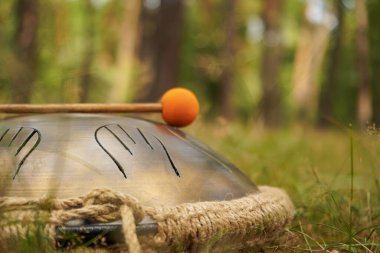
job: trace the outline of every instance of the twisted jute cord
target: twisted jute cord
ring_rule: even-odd
[[[129,252],[142,252],[136,234],[136,223],[139,223],[145,215],[142,207],[134,197],[116,192],[106,189],[95,189],[87,194],[76,198],[64,199],[51,199],[47,198],[31,199],[8,197],[0,197],[0,211],[12,211],[16,215],[18,220],[25,221],[25,216],[30,217],[30,212],[21,212],[20,210],[43,210],[48,211],[52,214],[47,220],[46,232],[53,240],[55,237],[55,226],[62,225],[67,221],[78,219],[87,219],[91,221],[102,222],[109,222],[121,219],[122,223],[124,238],[127,244]],[[3,233],[25,235],[22,225],[14,225],[6,226],[2,225],[0,229]]]
[[[277,188],[265,186],[261,186],[258,193],[254,193],[238,199],[227,201],[213,201],[181,204],[173,207],[163,207],[157,208],[142,206],[134,197],[105,189],[96,189],[83,196],[67,199],[53,199],[49,198],[29,199],[10,197],[0,197],[0,210],[3,214],[14,213],[19,223],[15,224],[2,224],[0,219],[0,241],[8,236],[25,236],[25,224],[32,222],[30,212],[40,211],[48,213],[46,221],[46,231],[51,239],[55,238],[55,227],[71,220],[80,219],[85,219],[96,222],[109,222],[121,219],[124,239],[128,252],[140,252],[144,249],[154,249],[161,252],[169,252],[179,248],[185,251],[200,251],[206,248],[216,251],[222,245],[227,245],[238,249],[263,244],[276,238],[287,224],[291,221],[294,214],[293,204],[285,192]],[[136,233],[136,226],[146,215],[157,222],[158,233],[147,238],[140,238],[142,248]]]

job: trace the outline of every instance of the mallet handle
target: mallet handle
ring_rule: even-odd
[[[162,105],[159,103],[151,103],[117,104],[78,104],[72,103],[74,104],[0,104],[0,113],[70,113],[113,113],[136,112],[162,112]]]

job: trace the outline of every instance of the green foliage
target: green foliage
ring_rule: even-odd
[[[120,37],[120,28],[123,21],[124,3],[118,0],[88,1],[92,3],[93,13],[89,14],[86,1],[41,1],[39,6],[38,65],[32,102],[77,102],[79,98],[80,81],[83,75],[90,74],[91,78],[90,102],[107,102],[105,95],[113,83],[116,55]],[[226,64],[222,55],[224,42],[226,37],[225,27],[226,3],[221,0],[210,0],[206,1],[185,1],[185,21],[181,43],[179,84],[195,90],[201,101],[203,112],[213,116],[220,114],[219,97],[223,68]],[[258,108],[262,93],[260,74],[263,42],[260,38],[260,23],[263,5],[261,1],[239,1],[236,10],[236,34],[234,40],[236,52],[233,77],[233,106],[239,119],[248,120],[259,113]],[[342,52],[338,72],[336,96],[333,102],[333,113],[334,119],[345,124],[356,121],[357,82],[355,37],[356,33],[356,22],[353,8],[345,4],[345,26]],[[292,121],[292,109],[294,101],[291,95],[293,87],[292,78],[295,60],[294,56],[300,40],[300,31],[305,18],[305,1],[284,1],[283,6],[281,29],[283,43],[281,69],[279,78],[282,99],[284,103],[284,118]],[[15,64],[14,47],[14,35],[17,29],[16,23],[15,1],[0,1],[0,62],[2,66],[0,70],[0,102],[10,102],[11,79],[10,70]],[[374,107],[377,112],[377,94],[379,51],[378,13],[379,5],[377,0],[368,0],[370,55],[372,70],[372,86],[374,90]],[[94,56],[89,73],[82,73],[81,67],[90,39],[94,41]],[[135,67],[137,87],[141,84],[143,77],[139,77],[139,62]],[[89,24],[94,26],[94,37],[89,39],[86,30]],[[324,67],[320,74],[318,85],[323,79],[328,70]],[[252,29],[256,29],[256,38],[252,37]],[[254,20],[257,27],[251,28]]]

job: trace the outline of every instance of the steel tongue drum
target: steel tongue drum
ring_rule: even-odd
[[[55,199],[68,199],[77,197],[99,188],[106,189],[122,196],[127,195],[133,197],[146,212],[138,220],[135,216],[137,235],[156,235],[153,248],[165,242],[168,247],[173,247],[173,237],[191,238],[198,235],[211,240],[222,230],[227,233],[243,233],[235,227],[227,228],[217,219],[234,216],[238,220],[242,217],[240,226],[245,229],[250,226],[257,226],[247,218],[251,211],[247,211],[240,205],[248,205],[249,209],[261,204],[262,191],[233,165],[215,153],[205,145],[192,138],[174,126],[185,126],[191,123],[197,116],[199,109],[198,101],[193,93],[183,88],[176,88],[165,93],[158,104],[89,104],[7,105],[0,105],[0,111],[8,113],[35,113],[26,115],[6,118],[0,121],[0,172],[1,192],[0,207],[12,206],[20,198],[28,204],[28,200],[39,199],[49,196]],[[72,232],[93,238],[101,234],[108,238],[108,242],[124,241],[122,234],[126,235],[126,225],[120,221],[123,215],[117,215],[108,222],[98,222],[84,217],[68,220],[56,227],[56,233]],[[268,217],[281,217],[276,213],[287,211],[282,221],[275,220],[273,224],[283,226],[292,214],[292,203],[285,197],[275,197],[273,201],[265,200],[265,204],[280,206],[268,213]],[[133,112],[153,112],[161,112],[164,119],[169,125],[108,113]],[[205,228],[210,234],[206,236],[201,233],[185,229],[186,225],[191,224],[195,210],[200,210],[200,217],[196,227],[207,217],[209,228]],[[184,225],[178,224],[177,235],[170,236],[166,233],[175,230],[167,228],[171,223],[164,219],[173,219],[173,212],[178,213],[182,208],[188,213],[180,218],[189,221]],[[212,211],[220,205],[215,220]],[[251,195],[254,199],[239,200]],[[271,190],[264,199],[273,195]],[[269,230],[259,229],[266,235]],[[236,207],[229,201],[237,201]],[[79,206],[83,207],[86,201],[82,201]],[[214,202],[223,204],[205,204]],[[168,212],[167,217],[161,212]],[[256,210],[264,210],[262,206]]]
[[[176,129],[166,125],[128,117],[90,114],[47,114],[12,118],[4,120],[0,123],[0,157],[3,165],[1,171],[1,180],[6,183],[6,194],[11,196],[30,197],[40,197],[52,191],[56,197],[63,198],[75,196],[98,187],[103,187],[133,195],[146,205],[173,205],[186,202],[237,198],[257,189],[236,168],[219,157],[202,144]],[[6,162],[11,165],[8,170],[3,168]]]
[[[40,114],[8,118],[0,121],[0,156],[2,165],[1,178],[6,184],[6,194],[11,196],[30,197],[39,197],[52,192],[56,197],[63,198],[71,197],[91,190],[98,186],[130,194],[146,205],[173,205],[181,203],[210,200],[222,200],[240,197],[256,190],[255,186],[232,165],[213,153],[209,148],[177,129],[170,126],[134,118],[106,114],[84,113],[93,111],[100,112],[119,111],[120,108],[107,108],[106,104],[53,105],[8,105],[6,112],[31,113],[45,112]],[[154,111],[161,111],[165,121],[174,126],[186,126],[196,118],[199,108],[198,100],[192,92],[183,88],[175,88],[166,92],[161,99],[161,104],[124,104],[124,111],[149,111],[147,105]]]

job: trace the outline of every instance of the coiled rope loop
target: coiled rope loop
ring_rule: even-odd
[[[274,187],[260,186],[258,192],[253,193],[246,196],[228,201],[211,201],[192,203],[186,203],[175,206],[150,207],[141,205],[134,197],[107,189],[96,189],[85,195],[74,198],[64,199],[43,198],[37,199],[30,199],[10,197],[0,197],[0,244],[7,242],[7,238],[25,236],[29,230],[35,231],[35,223],[43,217],[42,223],[46,224],[45,231],[53,241],[57,239],[55,234],[56,226],[63,225],[68,221],[79,219],[88,220],[92,222],[111,222],[121,219],[125,245],[129,253],[138,253],[142,251],[159,252],[171,252],[175,251],[192,252],[220,252],[227,249],[234,249],[239,250],[269,243],[280,236],[285,227],[290,223],[294,214],[294,206],[286,193],[280,189]],[[157,223],[157,234],[141,235],[138,240],[136,233],[136,224],[143,220],[144,216],[148,216]]]
[[[68,221],[78,219],[85,219],[94,222],[109,222],[121,219],[125,242],[127,244],[129,252],[141,252],[141,248],[136,233],[136,224],[142,220],[145,214],[143,208],[135,198],[131,196],[112,191],[108,189],[94,189],[86,195],[74,198],[64,199],[53,199],[44,197],[37,199],[30,199],[10,197],[0,197],[0,213],[12,212],[12,217],[16,217],[21,221],[22,212],[29,210],[43,210],[48,211],[52,214],[47,220],[47,225],[46,230],[50,238],[55,238],[55,227],[63,224]],[[16,229],[9,229],[11,234]],[[23,234],[22,230],[17,232]]]

